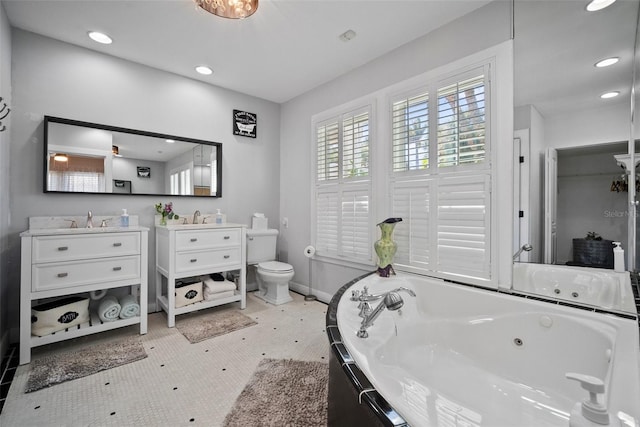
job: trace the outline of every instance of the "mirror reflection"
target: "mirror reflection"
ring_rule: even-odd
[[[586,274],[593,270],[613,269],[612,244],[601,257],[595,249],[589,249],[591,258],[578,253],[584,244],[597,246],[600,242],[617,241],[635,262],[635,224],[633,208],[629,210],[629,200],[635,198],[635,171],[622,167],[614,156],[629,155],[629,141],[634,139],[631,132],[634,49],[638,24],[638,2],[620,0],[597,12],[586,12],[586,2],[565,0],[550,2],[514,1],[514,84],[515,112],[514,157],[514,185],[515,215],[513,249],[515,265],[513,283],[526,283],[521,274],[537,275],[545,283],[529,286],[527,292],[600,306],[636,312],[634,307],[627,304],[629,295],[598,295],[598,279],[590,276],[594,286],[573,289],[567,293],[556,288],[554,280],[561,276],[566,283],[571,282],[570,272],[558,269],[552,276],[547,269],[533,270],[523,263],[539,263],[586,267],[579,272]],[[607,67],[595,66],[600,60],[614,58]],[[626,270],[632,270],[635,263],[626,260]],[[618,94],[613,97],[600,97],[607,92]]]
[[[77,121],[46,116],[45,121],[45,159],[44,192],[100,193],[221,197],[221,166],[222,144],[218,143]]]

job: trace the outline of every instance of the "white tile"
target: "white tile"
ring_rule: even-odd
[[[301,295],[291,293],[295,301],[279,306],[268,304],[249,293],[243,313],[256,320],[258,324],[192,345],[176,328],[167,328],[165,313],[154,313],[149,316],[149,332],[140,338],[148,355],[145,359],[79,379],[27,394],[23,392],[29,372],[29,365],[19,366],[0,417],[1,426],[220,426],[262,358],[284,358],[328,362],[329,346],[324,330],[327,305],[314,301],[305,301]],[[136,326],[34,349],[33,359],[100,342],[136,335]]]

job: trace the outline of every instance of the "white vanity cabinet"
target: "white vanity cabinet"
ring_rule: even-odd
[[[20,364],[30,363],[31,348],[139,323],[141,335],[147,333],[148,280],[148,228],[135,226],[128,228],[115,227],[80,229],[32,229],[21,233],[21,290],[20,323]],[[140,316],[106,322],[100,320],[95,306],[89,308],[90,321],[44,336],[31,335],[31,310],[34,305],[72,295],[89,298],[90,293],[123,287],[127,289],[121,293],[129,293],[139,298]]]
[[[222,224],[181,225],[156,226],[156,293],[158,306],[167,313],[169,327],[174,327],[176,315],[238,301],[242,310],[246,305],[246,240],[245,225],[226,223]],[[224,273],[231,271],[239,271],[238,282],[234,295],[213,300],[205,300],[177,308],[175,298],[175,284],[177,279],[207,275],[214,273]]]

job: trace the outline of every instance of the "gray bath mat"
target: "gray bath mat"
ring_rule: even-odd
[[[26,386],[25,393],[31,392],[67,381],[83,377],[129,363],[146,358],[147,355],[138,337],[134,337],[119,341],[100,344],[83,349],[54,355],[35,360],[29,366],[30,371]]]
[[[192,344],[250,326],[257,324],[254,320],[241,313],[236,308],[213,311],[209,310],[182,315],[176,320],[176,327]]]
[[[319,362],[311,362],[291,360],[264,359],[260,363],[253,375],[236,401],[231,411],[225,418],[224,427],[269,426],[297,426],[314,427],[327,426],[327,400],[328,378],[328,364]]]

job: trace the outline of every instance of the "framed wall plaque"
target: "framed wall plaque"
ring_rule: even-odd
[[[233,134],[235,135],[248,137],[252,138],[256,138],[257,132],[257,116],[256,114],[238,110],[233,110]]]
[[[137,166],[137,176],[140,178],[150,178],[150,167]]]

